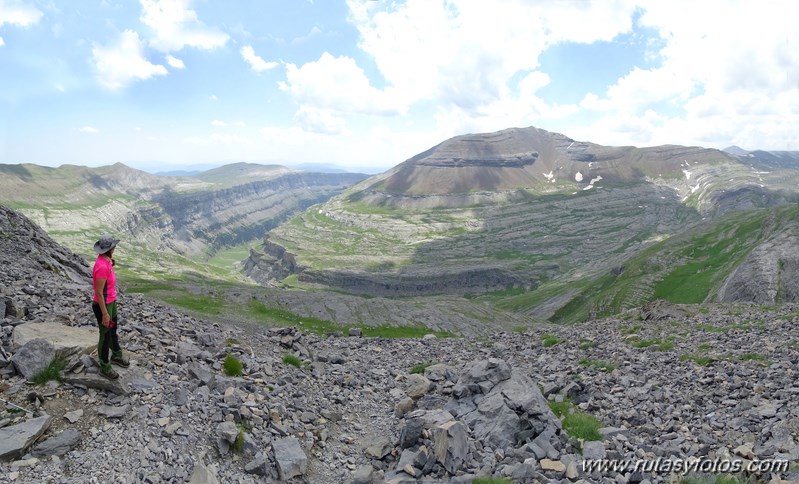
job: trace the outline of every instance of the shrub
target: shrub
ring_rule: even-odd
[[[578,348],[582,350],[586,350],[589,349],[594,346],[594,344],[592,340],[586,339],[581,339],[579,343]]]
[[[31,382],[37,385],[42,385],[52,380],[61,381],[62,377],[61,373],[66,367],[66,361],[61,358],[54,358],[47,366],[31,378]]]
[[[767,360],[768,359],[764,356],[760,354],[752,352],[748,352],[741,355],[739,358],[742,361],[756,361],[763,362]]]
[[[589,441],[599,440],[603,439],[599,431],[604,425],[595,417],[576,408],[571,401],[565,400],[562,402],[549,401],[548,404],[555,415],[561,418],[564,430],[572,437]]]
[[[502,477],[495,477],[478,477],[472,480],[472,484],[513,484],[513,481],[508,478]]]
[[[548,335],[543,335],[541,340],[544,347],[550,347],[558,344],[562,341],[557,337],[558,336],[546,334]]]
[[[598,430],[604,426],[598,419],[591,415],[578,410],[574,410],[566,415],[563,420],[563,427],[569,435],[581,439],[588,441],[594,441],[603,439]]]
[[[696,364],[700,366],[707,366],[717,360],[711,356],[688,354],[687,353],[680,356],[680,361],[692,361]]]
[[[223,362],[223,368],[226,375],[231,376],[241,376],[243,366],[240,360],[233,355],[234,354],[228,353]]]
[[[641,324],[634,324],[636,325],[631,325],[620,329],[620,333],[623,335],[629,335],[637,333],[641,328]]]
[[[586,366],[590,368],[595,368],[609,373],[613,371],[617,366],[612,363],[599,360],[595,360],[584,358],[578,362],[582,365]]]
[[[299,368],[301,367],[302,363],[301,359],[295,355],[289,354],[285,354],[282,359],[283,363],[285,363],[296,367]]]
[[[429,362],[419,363],[413,366],[409,371],[410,374],[423,374],[426,368],[435,364],[435,363],[431,361]]]
[[[247,422],[243,419],[242,422],[237,425],[239,432],[236,438],[231,446],[234,451],[238,452],[242,451],[244,447],[245,437],[245,433],[251,429],[247,426]]]

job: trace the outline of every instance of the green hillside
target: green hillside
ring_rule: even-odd
[[[638,307],[654,299],[662,299],[675,303],[687,304],[709,302],[716,296],[721,284],[758,244],[792,224],[796,224],[799,206],[793,204],[770,209],[760,209],[731,214],[712,224],[697,226],[688,232],[657,243],[645,249],[613,270],[580,279],[562,280],[545,283],[537,290],[492,301],[496,307],[515,312],[533,312],[538,306],[572,293],[550,318],[554,322],[570,323],[617,314],[626,309]]]

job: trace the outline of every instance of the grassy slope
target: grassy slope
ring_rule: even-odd
[[[699,303],[710,300],[732,271],[759,243],[797,217],[799,209],[795,204],[778,208],[756,210],[732,214],[716,223],[695,229],[683,235],[657,243],[627,261],[622,274],[607,273],[574,282],[580,293],[557,310],[550,319],[556,322],[579,322],[589,318],[612,315],[658,298],[677,303]],[[541,302],[565,289],[564,283],[554,283],[531,293],[506,299],[498,306],[510,309],[526,308]]]

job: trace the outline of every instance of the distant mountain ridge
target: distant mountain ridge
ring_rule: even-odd
[[[253,254],[246,264],[250,275],[266,285],[282,280],[301,288],[326,288],[373,296],[405,296],[431,294],[458,294],[543,317],[566,314],[565,320],[642,305],[655,296],[656,279],[640,280],[639,290],[625,292],[612,302],[587,298],[585,291],[604,291],[620,281],[630,258],[682,234],[707,230],[721,244],[735,244],[738,258],[710,268],[715,274],[697,291],[707,297],[719,297],[722,283],[756,246],[729,241],[712,227],[724,220],[762,224],[768,220],[755,211],[790,205],[798,200],[799,167],[785,163],[770,171],[752,163],[751,156],[700,147],[669,145],[644,148],[603,146],[532,127],[459,136],[446,140],[385,172],[371,177],[270,231],[262,253]],[[744,294],[745,275],[723,294]],[[681,255],[661,268],[680,268],[688,261]],[[776,234],[753,229],[757,240],[765,241]],[[668,278],[670,273],[658,268],[657,277]],[[730,214],[753,212],[757,214],[741,218]],[[789,231],[791,223],[781,222],[780,226]],[[753,263],[762,269],[763,257]]]
[[[799,151],[774,151],[758,150],[748,151],[736,146],[732,146],[724,149],[724,151],[733,155],[743,162],[751,164],[764,169],[776,169],[799,168]]]
[[[726,151],[671,145],[644,148],[603,146],[532,127],[465,135],[446,140],[378,175],[307,172],[283,166],[236,163],[189,176],[156,176],[119,164],[101,168],[0,165],[0,202],[25,214],[59,242],[85,255],[99,232],[122,234],[121,250],[131,250],[136,257],[126,258],[133,272],[151,277],[174,277],[174,267],[214,277],[216,270],[205,262],[230,248],[228,270],[237,262],[251,282],[284,288],[293,294],[325,294],[332,303],[344,292],[352,305],[363,296],[370,298],[439,297],[437,303],[466,298],[472,321],[487,315],[474,313],[473,307],[567,322],[608,315],[661,298],[675,302],[748,301],[766,304],[799,299],[799,261],[792,254],[797,239],[796,204],[799,199],[799,164],[794,152],[747,151],[733,146]]]
[[[20,211],[73,250],[83,254],[100,233],[111,232],[125,239],[127,246],[140,252],[140,261],[160,271],[171,255],[194,257],[207,257],[224,248],[256,241],[267,231],[295,213],[313,204],[321,202],[364,179],[367,175],[348,173],[317,173],[294,170],[283,166],[239,163],[211,169],[192,176],[157,176],[118,163],[107,167],[92,168],[70,165],[53,168],[30,165],[0,165],[0,202]]]

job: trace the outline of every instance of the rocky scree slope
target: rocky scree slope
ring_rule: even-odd
[[[626,315],[579,326],[544,326],[525,333],[497,333],[488,338],[392,340],[337,334],[315,336],[293,329],[213,324],[192,318],[140,297],[123,295],[120,335],[132,362],[116,383],[98,377],[90,356],[75,353],[62,381],[35,386],[26,381],[32,367],[46,365],[60,342],[21,339],[16,333],[41,334],[46,327],[61,327],[63,332],[95,329],[89,307],[88,281],[80,284],[41,267],[41,258],[30,258],[18,250],[40,235],[36,226],[17,223],[16,236],[0,238],[0,299],[4,305],[0,346],[1,399],[9,403],[0,414],[0,482],[393,482],[470,482],[477,476],[505,477],[514,482],[667,482],[674,475],[626,470],[585,471],[582,464],[585,459],[730,458],[752,461],[772,458],[794,462],[799,458],[799,411],[795,404],[799,390],[794,377],[799,368],[799,307],[792,305],[770,308],[739,306],[681,307],[657,303]],[[601,421],[596,440],[580,440],[550,410],[550,402],[567,402]],[[799,478],[796,467],[758,474],[764,482],[792,482]],[[228,356],[235,356],[243,365],[241,376],[227,376],[222,369]],[[0,228],[10,227],[8,211],[4,210]],[[287,354],[301,360],[298,368],[288,363]]]

